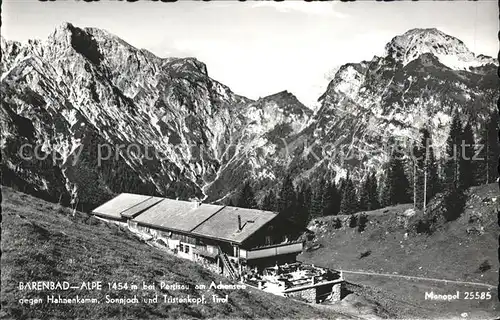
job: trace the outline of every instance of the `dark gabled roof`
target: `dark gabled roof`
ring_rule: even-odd
[[[140,224],[154,228],[178,232],[213,239],[236,243],[242,243],[278,215],[274,212],[208,204],[199,204],[198,202],[184,201],[125,193],[123,193],[93,210],[93,214],[111,219],[120,220],[128,218]],[[241,230],[238,225],[238,215],[241,220]]]
[[[123,193],[103,204],[92,211],[93,214],[107,218],[123,220],[121,213],[151,198],[151,196],[141,195],[127,193]]]
[[[277,216],[277,213],[273,212],[254,209],[249,209],[234,207],[227,207],[227,205],[204,222],[191,231],[191,233],[196,235],[223,240],[236,243],[241,243]],[[241,230],[238,230],[238,215],[241,219]]]
[[[223,207],[207,204],[200,204],[196,202],[182,201],[167,199],[164,200],[137,216],[134,220],[141,224],[143,224],[164,229],[184,232],[188,233]]]

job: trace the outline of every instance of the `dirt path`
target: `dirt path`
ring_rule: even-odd
[[[429,278],[413,276],[400,275],[396,274],[379,273],[359,271],[343,270],[338,270],[344,273],[346,273],[368,275],[380,276],[391,277],[396,277],[408,279],[420,280],[440,282],[449,283],[454,283],[459,284],[470,285],[481,286],[489,288],[496,288],[497,286],[492,285],[484,283],[472,282],[461,281],[453,280],[440,279],[434,278]]]

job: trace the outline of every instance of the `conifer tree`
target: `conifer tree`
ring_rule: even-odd
[[[499,120],[499,116],[498,111],[495,111],[490,115],[487,127],[487,135],[488,141],[487,145],[488,173],[487,171],[488,183],[495,182],[498,176],[498,167],[500,152],[499,137],[498,130]]]
[[[349,217],[349,227],[351,228],[355,228],[358,224],[358,217],[354,214]]]
[[[371,203],[373,200],[372,192],[373,192],[372,180],[372,176],[369,174],[362,183],[360,192],[359,197],[359,210],[364,211],[369,210],[373,210],[373,204]]]
[[[381,206],[382,207],[386,207],[391,205],[391,191],[392,187],[390,183],[389,182],[389,173],[390,167],[388,162],[384,167],[385,169],[385,173],[383,177],[381,187],[380,194],[379,198],[380,198],[379,202]]]
[[[499,117],[496,111],[490,114],[488,122],[481,131],[479,141],[477,161],[474,162],[475,170],[475,185],[490,183],[494,182],[497,177],[498,173],[497,174],[498,159],[500,155],[500,148],[498,140],[498,125]]]
[[[391,200],[392,204],[398,204],[407,203],[411,200],[408,193],[409,187],[409,182],[404,170],[402,155],[402,153],[400,157],[399,153],[398,156],[395,156],[391,165],[391,181],[392,185]]]
[[[459,185],[460,180],[459,176],[460,172],[460,151],[462,132],[462,124],[457,112],[453,117],[449,132],[447,143],[447,152],[445,160],[445,168],[444,172],[446,183],[453,181],[458,185]]]
[[[353,183],[351,179],[348,174],[346,178],[343,183],[342,189],[342,193],[340,209],[340,213],[344,215],[354,214],[358,209],[358,201],[355,188]]]
[[[341,199],[341,192],[340,187],[337,183],[332,186],[332,190],[334,190],[333,204],[332,205],[333,215],[337,215],[340,213]]]
[[[438,163],[435,157],[434,150],[432,143],[432,138],[429,136],[427,151],[427,166],[426,166],[428,174],[427,183],[427,195],[428,199],[427,204],[440,190],[441,184],[441,180],[439,176],[438,167]]]
[[[488,143],[488,134],[487,125],[481,129],[478,144],[478,162],[476,166],[475,175],[474,179],[476,185],[487,184],[489,181],[489,169],[488,152],[489,148]]]
[[[337,217],[333,219],[332,224],[333,228],[338,229],[340,229],[342,226],[342,224],[339,218]]]
[[[439,190],[439,182],[438,169],[432,145],[432,141],[430,133],[427,129],[421,129],[422,138],[420,144],[415,144],[413,151],[414,177],[413,175],[414,197],[414,203],[417,208],[422,209]]]
[[[285,216],[291,218],[294,222],[297,214],[296,192],[290,175],[286,175],[283,181],[278,201],[278,212],[283,214]]]
[[[373,173],[369,176],[370,180],[369,186],[368,197],[369,201],[368,202],[368,206],[367,210],[375,210],[380,208],[380,204],[378,198],[379,197],[378,186],[376,175],[377,174]]]
[[[447,221],[452,221],[457,219],[462,213],[464,209],[466,201],[466,196],[463,189],[460,185],[460,181],[451,180],[453,175],[449,173],[453,171],[453,165],[449,159],[446,164],[446,171],[448,172],[445,180],[444,189],[444,196],[443,200],[444,208],[444,216]]]
[[[253,208],[257,208],[257,203],[255,199],[255,195],[253,190],[250,184],[251,183],[247,181],[244,185],[241,191],[240,191],[238,199],[236,203],[237,207],[255,209]]]
[[[380,207],[377,181],[375,173],[369,173],[365,179],[362,184],[359,197],[359,210],[364,211],[369,211],[378,209]]]
[[[358,230],[359,232],[363,232],[365,230],[368,220],[368,218],[366,214],[360,214],[358,220]]]
[[[468,121],[461,133],[461,143],[459,155],[460,155],[459,159],[460,173],[461,184],[464,189],[468,189],[470,187],[474,184],[474,178],[475,174],[474,170],[476,163],[473,159],[475,152],[475,144],[471,122],[472,121]]]
[[[361,186],[359,200],[359,209],[360,211],[364,211],[369,210],[370,194],[370,176],[367,176],[365,180],[363,182]]]
[[[416,141],[413,147],[413,195],[414,207],[418,209],[422,209],[424,202],[424,185],[425,175],[424,173],[425,169],[426,147],[426,141]],[[423,137],[425,137],[425,132],[421,132]]]
[[[386,178],[381,200],[385,206],[399,204],[408,203],[411,199],[408,192],[410,188],[409,187],[409,182],[404,170],[403,159],[403,155],[400,151],[395,151],[392,155],[387,170]]]
[[[327,180],[324,185],[324,187],[322,191],[322,198],[321,203],[322,201],[322,211],[321,215],[323,216],[327,216],[332,214],[332,207],[333,197],[334,195],[332,191],[331,183]]]
[[[310,219],[311,199],[311,190],[309,186],[303,183],[297,192],[297,221],[300,226],[306,227]]]
[[[311,218],[315,218],[319,217],[323,215],[324,206],[323,201],[323,197],[325,186],[326,183],[324,179],[320,179],[312,192],[311,197],[311,203],[310,214]]]
[[[340,213],[340,208],[344,192],[344,189],[346,185],[346,178],[341,178],[338,185],[339,203],[339,211]]]
[[[447,221],[452,221],[457,219],[461,214],[464,208],[466,199],[460,176],[460,158],[457,150],[457,146],[460,145],[461,135],[462,137],[461,123],[457,113],[453,118],[447,142],[447,152],[446,161],[444,167],[444,197],[443,201],[444,205],[444,216]]]
[[[323,193],[322,201],[323,207],[323,216],[334,215],[338,214],[340,202],[340,198],[335,182],[331,181],[332,182],[326,182],[324,186]]]
[[[302,191],[304,195],[304,205],[308,208],[308,212],[309,211],[311,207],[312,195],[312,189],[310,185],[305,183],[303,185]]]
[[[276,211],[277,208],[276,207],[277,205],[276,196],[273,191],[274,190],[270,190],[265,196],[262,201],[261,209],[263,210],[270,211]]]

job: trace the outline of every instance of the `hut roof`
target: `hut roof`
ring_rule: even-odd
[[[163,200],[163,198],[157,197],[150,197],[142,202],[126,210],[121,213],[122,216],[128,218],[133,218]]]
[[[254,209],[249,209],[234,207],[225,206],[219,211],[204,222],[197,226],[192,232],[193,234],[237,243],[241,243],[277,216],[277,213],[273,212]],[[241,225],[239,225],[238,216],[240,217]]]
[[[98,207],[92,211],[93,214],[107,218],[121,220],[122,218],[121,213],[151,198],[151,196],[142,195],[126,193],[123,193]]]
[[[198,202],[184,201],[125,193],[123,193],[93,210],[94,214],[107,218],[116,219],[130,218],[140,224],[155,228],[179,232],[207,238],[216,239],[240,244],[277,216],[276,212],[208,204],[199,204]]]
[[[189,233],[193,229],[198,225],[203,222],[223,207],[220,206],[207,204],[200,205],[196,202],[182,201],[177,200],[165,199],[136,217],[134,220],[141,224],[145,224],[150,226]]]

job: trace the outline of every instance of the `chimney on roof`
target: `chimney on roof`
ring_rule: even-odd
[[[238,213],[238,231],[241,231],[242,227],[241,222],[241,217]]]

